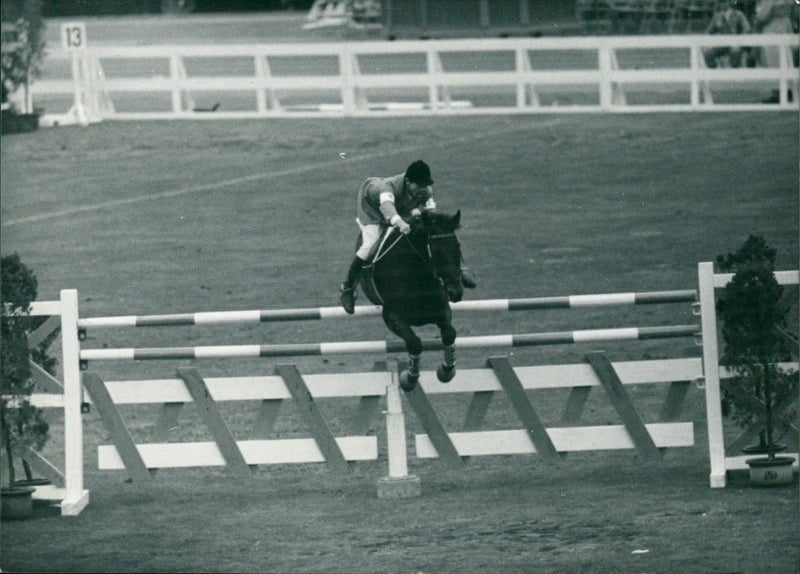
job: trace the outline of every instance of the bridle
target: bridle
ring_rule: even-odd
[[[408,240],[413,249],[424,259],[429,266],[434,279],[438,281],[443,287],[445,286],[444,279],[440,277],[434,261],[431,245],[432,240],[438,240],[451,238],[455,239],[458,251],[460,254],[460,245],[456,236],[455,232],[446,232],[448,233],[432,234],[434,235],[428,234],[426,241],[427,259],[419,252],[410,240]]]
[[[427,257],[422,253],[408,236],[401,234],[398,230],[397,235],[389,245],[384,248],[391,234],[392,233],[385,233],[377,252],[377,255],[369,265],[374,266],[394,248],[398,242],[405,238],[411,248],[428,266],[432,275],[440,284],[444,285],[444,280],[440,277],[435,265],[431,247],[431,241],[445,239],[454,238],[460,250],[460,245],[456,236],[455,232],[451,232],[429,235],[427,235],[425,244],[427,253]]]

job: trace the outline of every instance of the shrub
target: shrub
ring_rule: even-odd
[[[781,370],[777,363],[790,359],[792,346],[797,344],[784,334],[790,305],[783,296],[784,290],[774,277],[775,250],[770,248],[761,235],[751,235],[737,252],[716,258],[722,271],[734,271],[734,276],[728,285],[718,303],[718,311],[723,323],[722,331],[725,347],[720,363],[734,371],[734,378],[725,381],[722,387],[723,412],[743,427],[761,434],[761,442],[772,459],[775,454],[775,428],[789,424],[792,416],[784,411],[798,392],[798,372]]]
[[[2,399],[0,403],[0,432],[7,459],[9,485],[13,486],[15,475],[12,455],[32,448],[39,451],[48,439],[49,426],[43,416],[43,411],[30,403],[29,398],[34,386],[30,366],[31,353],[28,347],[27,335],[32,325],[29,313],[31,304],[35,299],[38,287],[36,277],[20,260],[19,255],[15,254],[0,260],[1,283],[0,303],[3,307],[3,316],[0,322],[0,361],[2,365]],[[47,356],[41,345],[37,352],[47,371],[52,372],[55,361]]]
[[[2,92],[2,103],[8,102],[9,96],[22,87],[23,91],[24,109],[18,111],[22,113],[32,113],[33,109],[29,109],[29,89],[33,79],[39,76],[45,48],[44,32],[45,26],[42,14],[42,0],[4,0],[0,6],[0,18],[5,26],[10,25],[16,29],[17,40],[7,46],[3,45],[1,70]]]

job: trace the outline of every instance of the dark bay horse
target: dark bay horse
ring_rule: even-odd
[[[449,302],[459,302],[463,296],[461,273],[461,248],[455,232],[460,223],[460,211],[453,215],[424,211],[421,216],[412,221],[412,231],[405,236],[392,227],[384,235],[373,261],[362,276],[362,289],[373,304],[383,305],[382,316],[386,326],[403,340],[409,355],[409,368],[400,374],[400,384],[405,391],[412,390],[418,383],[420,358],[423,348],[421,340],[411,327],[434,324],[439,328],[444,349],[444,360],[437,370],[437,376],[441,382],[449,382],[455,375],[455,349],[456,331],[451,322],[452,314]]]

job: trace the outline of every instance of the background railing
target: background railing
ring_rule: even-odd
[[[597,112],[739,111],[796,109],[798,35],[778,34],[774,35],[728,35],[631,36],[377,42],[307,44],[96,46],[79,53],[54,52],[48,56],[44,77],[33,85],[34,104],[46,111],[45,123],[110,119],[235,118],[288,117]],[[739,46],[761,50],[777,50],[781,57],[779,67],[706,68],[703,51],[713,46]]]

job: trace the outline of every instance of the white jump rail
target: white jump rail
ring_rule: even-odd
[[[705,376],[705,388],[710,465],[710,484],[712,488],[721,488],[726,486],[728,470],[748,469],[745,460],[747,456],[726,457],[721,403],[719,356],[715,290],[723,288],[733,279],[733,274],[715,274],[713,262],[700,262],[698,268],[701,321],[703,337],[703,369]],[[776,271],[775,276],[780,285],[797,285],[800,281],[800,271]],[[794,363],[786,366],[798,370],[798,364]],[[794,452],[795,464],[797,468],[798,454]]]
[[[54,481],[54,486],[37,487],[34,497],[59,501],[62,515],[77,516],[89,502],[89,491],[84,488],[83,449],[83,433],[81,409],[82,389],[79,363],[78,316],[78,296],[76,290],[61,290],[59,301],[32,302],[30,314],[34,316],[50,316],[60,318],[62,349],[61,367],[63,378],[63,383],[51,377],[42,370],[32,366],[38,375],[47,379],[49,386],[60,390],[56,393],[33,393],[30,398],[32,404],[41,408],[53,408],[64,409],[64,464],[63,471],[37,453],[31,452],[29,461],[34,469],[41,469],[46,476]]]
[[[195,359],[246,357],[276,357],[309,356],[354,353],[398,353],[407,350],[402,340],[286,344],[177,347],[81,349],[80,361],[87,361]],[[659,339],[678,337],[694,337],[700,334],[700,327],[696,325],[676,325],[659,327],[636,327],[555,332],[457,337],[456,344],[459,349],[541,346],[602,341]],[[443,349],[441,341],[436,339],[422,340],[422,348],[426,351]]]
[[[72,79],[39,78],[31,87],[34,101],[50,96],[75,97],[72,109],[62,116],[47,114],[43,124],[81,120],[200,119],[279,117],[401,116],[440,114],[483,114],[702,111],[759,111],[800,109],[797,98],[789,98],[790,89],[797,91],[798,71],[791,54],[800,44],[796,34],[743,35],[608,36],[594,37],[485,39],[304,44],[109,46],[90,46],[73,66]],[[705,49],[719,45],[779,49],[780,65],[775,68],[706,68],[703,55]],[[717,103],[712,95],[716,88],[757,84],[766,96],[771,88],[779,90],[779,103]],[[248,109],[204,109],[194,106],[196,93],[238,94],[249,99]],[[160,95],[170,105],[161,110],[125,111],[118,109],[117,98],[126,95]],[[595,94],[590,103],[576,105],[543,104],[542,94],[555,89],[580,90]],[[643,90],[686,92],[676,102],[631,104],[625,92]],[[485,54],[486,62],[499,57],[500,63],[492,70],[444,65],[453,55]],[[451,97],[451,93],[496,93],[500,87],[511,96],[508,102],[478,105]],[[119,63],[137,61],[160,71],[125,76],[107,72]],[[375,94],[416,88],[418,94],[410,101],[387,101]],[[633,65],[621,67],[619,56],[633,52],[646,55]],[[55,50],[48,57],[51,66],[75,56]],[[206,58],[202,73],[193,71],[187,61]],[[280,59],[294,59],[293,74],[275,64]],[[539,59],[563,58],[562,66],[539,63]],[[307,103],[288,102],[288,94],[302,94]],[[414,61],[392,66],[391,61],[412,57]],[[659,64],[651,65],[665,53],[671,54]],[[329,95],[321,99],[310,96],[322,92]]]
[[[227,323],[249,323],[330,319],[350,317],[341,306],[307,308],[184,313],[159,315],[130,315],[88,318],[79,319],[77,326],[81,329],[119,327],[143,327],[205,325]],[[570,296],[463,301],[450,305],[455,312],[468,311],[514,311],[623,305],[639,305],[690,302],[697,301],[697,290],[673,290],[669,291],[574,295]],[[356,306],[354,316],[381,315],[382,306]]]

